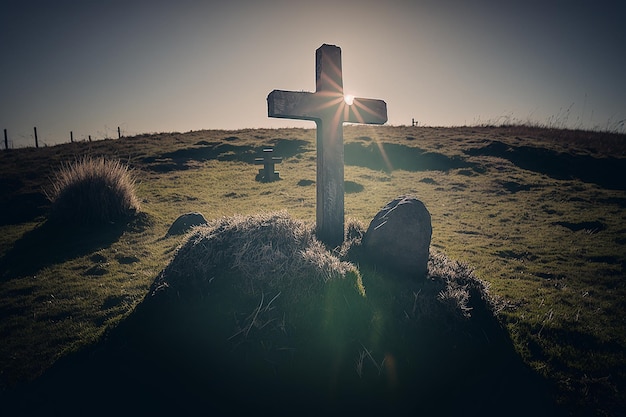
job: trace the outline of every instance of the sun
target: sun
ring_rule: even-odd
[[[347,105],[352,105],[354,100],[354,97],[355,96],[347,94],[349,95],[344,95],[344,100]]]

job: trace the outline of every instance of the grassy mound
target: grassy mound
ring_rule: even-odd
[[[99,158],[84,157],[70,164],[63,165],[55,174],[51,185],[46,193],[52,204],[49,219],[56,223],[79,225],[90,224],[100,224],[112,222],[129,217],[139,210],[139,202],[135,194],[134,181],[127,167],[120,162]]]
[[[349,262],[343,262],[328,252],[315,237],[312,229],[304,223],[290,217],[285,211],[257,215],[226,217],[209,222],[206,226],[195,228],[156,282],[153,290],[166,286],[188,297],[206,296],[211,290],[211,283],[217,272],[236,271],[241,279],[236,284],[247,294],[252,295],[265,291],[283,291],[298,299],[305,297],[328,281],[345,278],[348,273],[354,280],[354,285],[363,292],[357,268]]]
[[[312,228],[282,212],[248,216],[235,216],[214,220],[188,234],[171,262],[154,282],[151,291],[127,325],[124,339],[149,347],[170,375],[184,375],[186,396],[200,386],[215,390],[214,406],[246,412],[266,402],[280,404],[280,412],[299,413],[306,409],[330,414],[404,412],[454,413],[465,409],[468,404],[447,402],[448,396],[474,402],[486,389],[495,392],[497,397],[480,400],[477,409],[487,414],[518,395],[528,395],[527,377],[493,311],[498,304],[489,294],[487,283],[477,279],[469,267],[434,251],[430,258],[428,277],[422,281],[402,279],[382,273],[359,254],[364,228],[358,221],[346,222],[346,243],[338,253],[330,253],[315,237]],[[543,399],[539,395],[519,410],[530,413]],[[510,383],[511,392],[501,392],[503,379]]]
[[[402,279],[377,272],[375,266],[359,259],[359,267],[346,259],[359,252],[362,225],[348,221],[346,246],[337,254],[330,253],[315,239],[312,228],[282,212],[243,217],[237,216],[215,220],[190,232],[173,259],[155,281],[148,295],[132,314],[95,347],[57,365],[35,393],[42,409],[68,414],[67,392],[71,394],[77,414],[82,403],[93,403],[103,391],[125,405],[125,411],[163,415],[247,415],[269,410],[276,415],[454,415],[462,413],[481,415],[537,415],[547,411],[540,385],[520,362],[508,338],[493,315],[495,303],[489,297],[487,285],[475,277],[470,268],[436,253],[430,257],[428,278],[421,281]],[[103,415],[116,411],[103,407]]]

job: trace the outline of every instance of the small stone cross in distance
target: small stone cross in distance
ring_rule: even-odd
[[[282,158],[272,156],[273,150],[272,148],[266,148],[262,151],[264,152],[263,157],[259,157],[255,158],[255,164],[263,164],[263,168],[258,171],[257,179],[263,182],[270,182],[275,181],[280,179],[279,173],[275,171],[275,163],[282,163]]]

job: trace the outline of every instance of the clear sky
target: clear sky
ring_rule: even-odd
[[[345,93],[386,100],[390,125],[410,125],[413,117],[420,125],[445,126],[516,121],[580,128],[623,130],[626,117],[626,22],[622,2],[598,0],[582,1],[488,1],[314,0],[138,1],[0,0],[0,129],[7,129],[14,146],[33,145],[33,127],[37,126],[40,142],[50,144],[69,141],[70,130],[76,139],[116,137],[119,125],[123,134],[258,127],[315,127],[313,122],[267,118],[266,96],[274,89],[315,91],[315,50],[325,42],[342,48]]]

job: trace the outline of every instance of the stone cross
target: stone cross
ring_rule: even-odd
[[[309,120],[316,122],[317,132],[317,187],[316,232],[319,239],[330,247],[340,246],[344,239],[344,161],[343,122],[355,123],[382,124],[387,121],[386,103],[382,100],[354,98],[350,105],[344,96],[341,61],[341,50],[338,46],[324,44],[316,50],[316,89],[315,93],[274,90],[267,96],[269,117]]]
[[[263,157],[255,158],[255,164],[262,164],[265,166],[261,169],[259,169],[259,173],[256,178],[264,182],[271,182],[279,179],[279,173],[275,171],[275,163],[282,163],[282,158],[272,156],[273,150],[272,148],[266,148],[262,151],[265,153]]]

